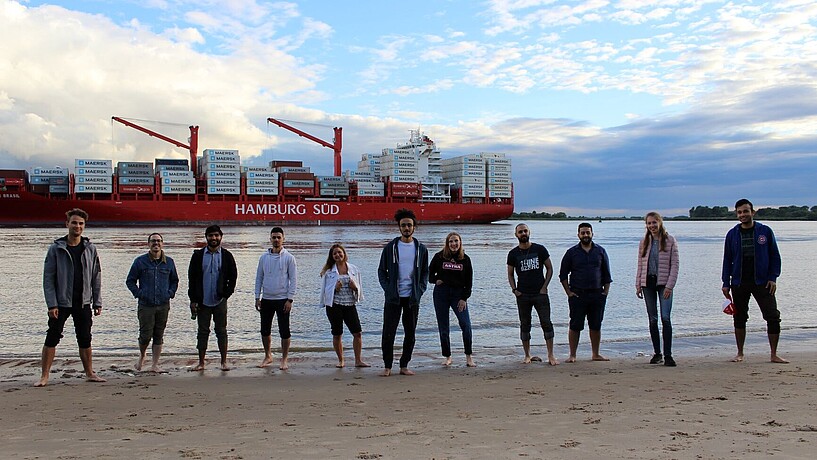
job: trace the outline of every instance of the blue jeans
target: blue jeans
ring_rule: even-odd
[[[660,302],[660,314],[662,326],[664,351],[664,356],[672,356],[672,327],[671,323],[672,293],[666,300],[663,296],[665,286],[657,286],[655,289],[642,287],[642,292],[646,305],[649,321],[650,334],[655,354],[661,353],[660,339],[658,325],[658,305]]]
[[[465,355],[472,355],[472,331],[469,311],[467,307],[461,312],[458,309],[458,305],[463,289],[444,285],[434,285],[433,298],[440,338],[442,353],[443,357],[451,357],[451,350],[449,332],[449,309],[453,310],[459,323],[462,333]]]

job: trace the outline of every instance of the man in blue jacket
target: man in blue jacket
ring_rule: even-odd
[[[146,358],[146,350],[152,339],[152,363],[151,372],[161,372],[159,361],[162,349],[164,331],[167,323],[170,306],[170,299],[174,298],[179,284],[179,279],[174,261],[163,252],[163,236],[158,233],[153,233],[148,236],[149,251],[145,254],[135,258],[126,279],[126,285],[134,297],[138,299],[137,314],[139,322],[139,343],[140,356],[134,368],[140,372]]]
[[[725,241],[722,273],[723,295],[733,303],[734,311],[733,321],[738,354],[731,361],[742,362],[744,358],[743,348],[745,340],[749,298],[754,297],[767,324],[767,332],[771,353],[771,362],[780,363],[789,362],[776,354],[780,330],[780,315],[775,298],[776,282],[781,270],[781,259],[776,240],[771,228],[753,220],[755,213],[752,203],[746,199],[740,199],[735,204],[736,214],[740,222],[727,233]]]
[[[420,300],[427,287],[429,270],[428,252],[426,247],[413,237],[417,221],[414,213],[407,209],[399,209],[395,215],[401,235],[388,243],[382,251],[378,269],[378,278],[385,295],[384,316],[381,345],[385,369],[381,375],[390,376],[394,357],[394,343],[398,326],[402,315],[404,338],[402,353],[399,365],[401,375],[411,375],[415,373],[408,369],[415,343],[415,335],[418,318]]]

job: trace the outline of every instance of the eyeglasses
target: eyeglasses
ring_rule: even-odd
[[[163,241],[164,240],[156,239],[152,239],[148,241],[150,242],[148,243],[152,244],[157,243],[162,243]]]

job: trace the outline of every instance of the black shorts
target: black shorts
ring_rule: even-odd
[[[287,300],[286,299],[276,300],[270,300],[262,299],[260,308],[261,320],[261,333],[262,337],[267,337],[271,335],[271,328],[273,318],[277,312],[279,334],[281,339],[288,339],[291,337],[290,324],[290,313],[284,311],[284,306]]]
[[[91,347],[91,331],[93,314],[90,303],[82,306],[69,308],[58,308],[58,317],[56,319],[49,317],[48,324],[48,330],[45,341],[45,347],[56,347],[63,335],[64,326],[69,316],[73,317],[73,320],[78,346],[83,349]]]
[[[356,334],[361,332],[362,330],[357,310],[355,305],[346,306],[335,304],[331,306],[326,306],[326,313],[331,325],[331,332],[333,336],[340,336],[343,332],[343,324],[346,324],[351,334]]]

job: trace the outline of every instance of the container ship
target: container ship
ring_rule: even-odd
[[[115,167],[111,160],[88,158],[75,159],[73,166],[35,167],[28,170],[0,170],[0,202],[4,211],[0,216],[1,226],[55,226],[64,224],[66,210],[76,207],[86,210],[93,224],[107,226],[205,225],[273,225],[376,224],[393,223],[394,212],[401,208],[412,209],[421,223],[488,223],[508,218],[513,212],[513,185],[511,179],[511,160],[501,153],[479,153],[443,159],[434,142],[418,130],[412,131],[408,142],[384,149],[378,154],[363,154],[355,170],[341,171],[342,128],[334,128],[334,140],[327,142],[274,118],[267,121],[334,150],[334,175],[317,176],[299,160],[272,160],[265,166],[242,165],[238,149],[206,149],[198,156],[198,126],[190,126],[189,144],[172,139],[123,118],[113,117],[115,121],[188,150],[190,159],[157,158],[151,162],[118,162]]]

